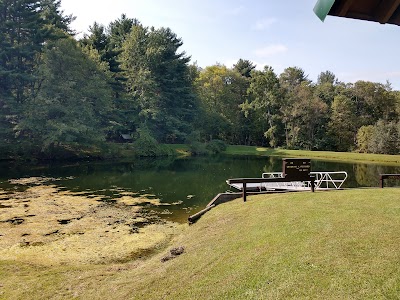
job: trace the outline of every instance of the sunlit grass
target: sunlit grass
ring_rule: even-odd
[[[400,165],[400,155],[367,154],[367,153],[340,152],[318,151],[295,150],[277,149],[249,146],[239,146],[228,146],[226,151],[224,153],[232,155],[258,155],[269,156],[292,157],[305,157],[315,159],[341,161],[348,161],[364,163],[375,163],[391,165]]]
[[[17,260],[0,260],[0,298],[11,299],[73,299],[277,299],[298,298],[322,299],[395,299],[400,293],[400,234],[400,188],[351,190],[309,193],[311,192],[268,195],[250,196],[247,203],[237,200],[216,207],[174,239],[166,249],[145,260],[132,260],[123,264],[90,265],[40,266],[34,260],[29,263],[22,263]],[[161,264],[160,259],[172,246],[185,246],[185,253],[170,261]]]

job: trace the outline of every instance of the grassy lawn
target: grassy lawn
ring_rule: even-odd
[[[305,157],[315,159],[337,161],[347,161],[363,163],[374,163],[386,165],[400,166],[400,155],[369,154],[365,153],[345,152],[316,151],[298,150],[275,149],[263,147],[236,145],[231,145],[222,153],[230,155],[251,155],[268,156],[291,157]],[[167,145],[167,147],[179,153],[187,153],[189,150],[188,146],[183,144],[177,144],[173,145]]]
[[[309,193],[311,192],[268,195],[250,196],[247,203],[238,200],[218,206],[206,214],[195,224],[183,230],[168,246],[149,258],[134,260],[119,264],[114,263],[85,265],[74,264],[54,265],[0,258],[0,298],[9,299],[237,299],[384,299],[394,299],[400,296],[400,189],[389,188],[385,189],[365,189]],[[185,253],[164,263],[159,260],[173,247],[185,246]]]
[[[365,153],[340,152],[318,151],[295,150],[275,149],[261,147],[247,146],[229,146],[225,152],[226,154],[235,155],[260,155],[269,156],[292,157],[307,157],[313,159],[331,160],[340,161],[349,161],[367,163],[374,163],[394,165],[400,165],[400,155],[367,154]]]

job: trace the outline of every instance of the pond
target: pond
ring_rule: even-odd
[[[0,164],[0,188],[7,190],[21,189],[21,187],[9,182],[10,179],[37,177],[55,178],[49,182],[65,190],[73,192],[82,192],[92,195],[102,196],[100,201],[111,203],[127,193],[131,193],[158,200],[165,205],[155,206],[148,203],[142,204],[144,209],[151,211],[165,219],[177,222],[186,222],[188,216],[204,208],[216,194],[230,190],[225,180],[229,178],[248,177],[260,177],[263,172],[282,171],[282,159],[277,157],[229,156],[222,156],[173,158],[143,159],[132,161],[92,162],[83,162],[68,164],[29,166],[12,164]],[[348,178],[343,187],[378,187],[380,173],[400,173],[400,167],[371,164],[363,164],[312,160],[312,171],[344,171],[348,172]],[[388,185],[398,184],[400,183],[392,182]]]

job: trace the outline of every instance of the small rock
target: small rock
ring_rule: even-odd
[[[161,262],[165,262],[170,260],[176,257],[171,255],[170,255],[166,255],[168,256],[165,256],[161,258]]]
[[[174,248],[170,250],[171,255],[175,256],[182,255],[180,254],[184,253],[185,248],[183,246],[179,246],[181,247]]]
[[[181,247],[177,247],[170,250],[170,254],[167,255],[161,258],[161,262],[165,262],[175,258],[177,256],[182,255],[180,254],[184,253],[185,249],[183,246],[179,246]]]

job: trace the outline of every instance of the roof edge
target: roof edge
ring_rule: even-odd
[[[335,1],[336,0],[318,0],[314,7],[313,11],[322,22],[324,22],[325,19],[332,7]]]

